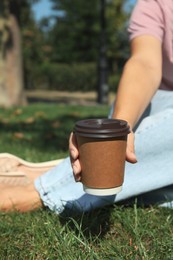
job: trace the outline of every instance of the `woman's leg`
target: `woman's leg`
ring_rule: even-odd
[[[155,191],[156,197],[156,202],[159,197],[156,193],[160,192],[160,188],[164,187],[161,192],[164,197],[164,201],[173,200],[170,186],[168,191],[167,186],[173,184],[173,176],[172,172],[173,164],[173,155],[172,151],[173,137],[173,92],[159,91],[152,100],[150,115],[143,120],[136,132],[136,151],[138,159],[138,163],[134,165],[126,163],[125,178],[123,189],[117,196],[107,196],[103,197],[88,195],[83,192],[82,184],[74,182],[70,161],[68,157],[58,165],[36,179],[33,176],[33,181],[27,187],[17,186],[15,188],[2,185],[1,190],[0,201],[4,206],[5,209],[9,210],[13,202],[15,208],[19,210],[30,210],[36,206],[41,206],[41,199],[43,204],[58,213],[62,212],[66,208],[77,208],[84,211],[121,201],[142,194],[153,191]],[[26,170],[30,175],[30,170]],[[4,203],[5,199],[8,203]],[[11,197],[14,200],[11,202]],[[10,206],[6,204],[11,203]]]
[[[54,166],[59,164],[62,160],[51,161],[40,163],[31,163],[11,154],[1,153],[0,156],[0,210],[7,211],[15,210],[24,212],[38,208],[43,206],[41,199],[39,194],[35,188],[34,183],[35,179],[49,170]]]
[[[40,194],[43,203],[51,209],[59,213],[68,208],[77,208],[84,211],[116,202],[122,201],[129,198],[173,184],[173,176],[172,172],[173,164],[173,155],[172,151],[173,137],[173,98],[171,99],[168,107],[167,108],[163,102],[163,111],[162,108],[162,93],[154,97],[151,109],[151,115],[143,119],[136,132],[136,152],[138,159],[138,163],[134,165],[135,164],[126,163],[125,176],[123,190],[115,196],[106,196],[102,197],[89,195],[84,193],[82,188],[82,184],[74,181],[69,158],[66,159],[59,165],[52,170],[38,178],[35,183],[36,188]],[[168,98],[167,93],[164,95],[168,105]],[[165,201],[173,199],[167,197],[165,193]],[[156,108],[159,103],[159,107],[157,110]]]
[[[172,150],[173,138],[173,133],[172,129],[173,125],[173,109],[165,109],[164,111],[145,118],[137,130],[135,135],[136,151],[138,162],[134,165],[126,162],[126,170],[125,179],[123,187],[124,192],[118,193],[116,200],[118,201],[145,193],[165,187],[173,184],[173,176],[172,172],[173,164],[173,154]],[[170,195],[170,187],[168,187],[169,191],[169,197],[166,193],[166,188],[164,191],[165,200],[173,200],[173,193]]]

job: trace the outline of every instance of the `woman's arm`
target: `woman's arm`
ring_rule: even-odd
[[[135,125],[149,103],[154,94],[158,88],[160,84],[162,73],[162,51],[161,42],[155,38],[151,36],[140,36],[131,41],[131,56],[124,67],[118,89],[114,110],[112,117],[127,120],[132,130]],[[69,140],[69,148],[71,161],[74,173],[74,177],[78,182],[81,178],[80,174],[81,170],[80,162],[78,158],[79,154],[75,137],[72,133]],[[136,163],[136,156],[134,150],[134,135],[132,131],[128,136],[126,156],[126,160],[132,163]]]
[[[116,100],[113,114],[113,118],[121,118],[127,120],[130,125],[132,129],[135,125],[149,103],[158,88],[160,84],[162,73],[162,57],[161,42],[155,38],[151,36],[140,36],[131,41],[131,56],[124,67],[124,68],[119,85]]]
[[[125,65],[124,68],[119,85],[116,100],[113,114],[112,118],[118,118],[122,119],[127,120],[132,130],[135,125],[144,111],[153,96],[158,88],[159,87],[162,75],[162,51],[161,42],[157,39],[151,36],[145,36],[139,36],[132,40],[131,45],[131,56]],[[136,161],[136,157],[134,151],[134,136],[132,132],[128,138],[126,158],[128,162],[135,163]]]

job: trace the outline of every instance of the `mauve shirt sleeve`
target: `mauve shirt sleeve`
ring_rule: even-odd
[[[136,5],[133,10],[129,23],[128,31],[130,40],[138,36],[145,35],[149,35],[153,36],[157,38],[162,42],[164,33],[164,22],[162,10],[157,0],[138,0]]]

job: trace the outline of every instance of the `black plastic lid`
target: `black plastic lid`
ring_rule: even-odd
[[[127,122],[123,120],[115,119],[85,119],[87,120],[83,120],[76,122],[74,129],[74,132],[81,136],[87,137],[102,138],[110,138],[124,136],[130,133],[130,128]]]

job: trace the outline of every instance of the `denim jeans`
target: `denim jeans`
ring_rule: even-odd
[[[138,201],[144,204],[158,203],[160,206],[173,207],[173,91],[158,90],[153,98],[149,107],[145,112],[135,132],[135,148],[138,161],[136,164],[131,164],[126,161],[125,170],[125,177],[122,191],[116,195],[106,196],[97,196],[85,194],[81,183],[75,183],[69,158],[70,157],[65,158],[61,163],[35,180],[35,186],[40,195],[44,205],[57,213],[60,213],[67,209],[77,209],[81,211],[88,211],[100,207],[114,203],[125,203],[131,199],[137,197]]]

